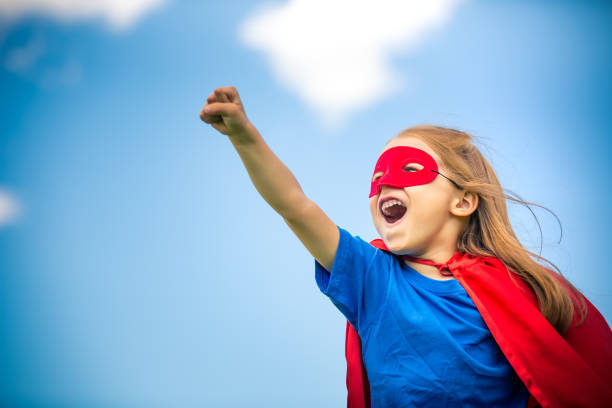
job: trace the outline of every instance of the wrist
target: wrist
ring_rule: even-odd
[[[234,146],[236,148],[243,146],[250,145],[258,141],[258,139],[261,139],[261,136],[255,127],[252,123],[248,122],[242,127],[241,131],[233,133],[228,136],[231,142]]]

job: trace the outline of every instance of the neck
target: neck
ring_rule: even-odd
[[[454,248],[448,248],[435,251],[428,251],[410,256],[419,258],[432,260],[434,262],[440,264],[445,264],[457,251],[456,245]],[[455,279],[451,276],[447,276],[441,275],[437,267],[418,263],[407,260],[403,260],[406,264],[419,273],[429,278],[437,280],[444,280]]]

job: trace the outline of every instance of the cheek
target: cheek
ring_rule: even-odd
[[[408,211],[415,219],[422,223],[428,224],[444,217],[447,204],[446,202],[447,198],[444,194],[428,185],[420,185],[406,188],[410,199]]]
[[[369,199],[369,207],[372,217],[375,217],[377,213],[377,197],[379,196],[375,196]]]

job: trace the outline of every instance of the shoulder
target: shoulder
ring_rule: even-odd
[[[477,284],[480,287],[495,287],[499,290],[518,288],[522,294],[535,306],[538,307],[538,301],[534,291],[524,278],[517,273],[500,259],[493,256],[481,256],[470,254],[464,254],[457,260],[461,267],[459,273],[463,276],[462,283],[469,285]]]

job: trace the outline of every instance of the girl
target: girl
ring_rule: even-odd
[[[570,283],[530,258],[544,259],[524,249],[513,232],[507,216],[504,194],[492,169],[465,133],[437,127],[413,127],[387,142],[376,164],[370,184],[370,211],[380,239],[368,243],[335,225],[316,204],[305,196],[295,178],[269,148],[247,117],[235,87],[217,88],[208,98],[199,117],[227,136],[241,158],[258,192],[279,213],[315,259],[315,278],[320,289],[347,318],[348,407],[454,407],[477,406],[513,407],[612,406],[612,334],[604,318]]]

